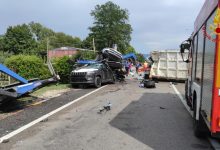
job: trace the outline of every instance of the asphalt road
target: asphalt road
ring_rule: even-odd
[[[162,82],[157,84],[156,89],[151,89],[139,88],[137,81],[128,81],[127,84],[121,84],[109,85],[96,93],[90,96],[49,118],[46,122],[42,122],[28,129],[12,138],[9,142],[0,144],[0,150],[6,150],[10,149],[15,150],[42,150],[46,149],[51,150],[107,150],[148,150],[152,149],[159,150],[206,150],[211,149],[209,143],[204,139],[197,139],[193,134],[192,118],[191,117],[177,96],[169,83]],[[112,102],[112,110],[98,114],[98,109],[109,102]],[[178,84],[178,89],[182,88],[183,84]],[[60,97],[60,101],[65,100]]]
[[[87,89],[82,89],[84,90],[78,89],[73,89],[66,93],[58,97],[56,97],[44,102],[44,103],[32,106],[31,107],[21,108],[19,107],[15,109],[18,109],[16,113],[4,119],[0,120],[0,137],[1,137],[15,130],[44,115],[64,105],[69,102],[90,92],[94,90],[93,88],[89,88]],[[9,103],[12,105],[17,105],[12,103]]]

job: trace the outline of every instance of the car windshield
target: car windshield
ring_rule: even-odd
[[[92,64],[88,64],[82,67],[85,68],[90,69],[91,68],[95,69],[99,69],[102,65],[103,64],[96,63]]]

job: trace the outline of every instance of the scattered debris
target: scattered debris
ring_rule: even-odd
[[[44,119],[39,122],[47,122],[48,120],[48,118]]]
[[[140,82],[139,87],[144,88],[144,84],[142,82],[141,84]]]
[[[102,113],[104,110],[107,111],[111,110],[112,103],[111,105],[110,101],[108,104],[103,106],[103,107],[99,109],[99,113]]]
[[[160,106],[159,108],[162,109],[167,109],[165,108]]]
[[[177,85],[179,83],[175,82],[172,82],[173,85]]]
[[[157,88],[156,87],[155,81],[154,81],[150,79],[145,79],[141,81],[139,87],[153,88]]]
[[[9,141],[9,139],[2,139],[1,138],[0,143],[8,143]]]

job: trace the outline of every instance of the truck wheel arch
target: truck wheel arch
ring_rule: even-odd
[[[201,115],[200,110],[200,106],[198,109],[197,104],[198,104],[197,102],[198,98],[197,100],[197,94],[195,90],[193,93],[193,123],[194,133],[196,136],[197,137],[202,138],[200,137],[205,137],[207,134],[207,129],[204,121]]]

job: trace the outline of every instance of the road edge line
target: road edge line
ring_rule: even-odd
[[[7,134],[0,138],[0,143],[2,143],[7,140],[8,140],[14,136],[27,129],[38,123],[43,120],[44,120],[60,111],[68,107],[73,104],[90,95],[108,86],[106,85],[104,86],[103,86],[95,90],[90,92],[91,93],[87,93],[87,94],[80,97],[60,107],[48,113],[33,121],[19,128],[14,131],[13,131],[8,134]]]
[[[180,93],[176,87],[174,87],[176,86],[171,83],[171,85],[175,92],[178,96],[181,101],[185,107],[187,111],[188,111],[191,116],[193,116],[193,115],[190,109],[187,105],[185,100],[182,95],[181,93],[180,95]]]

